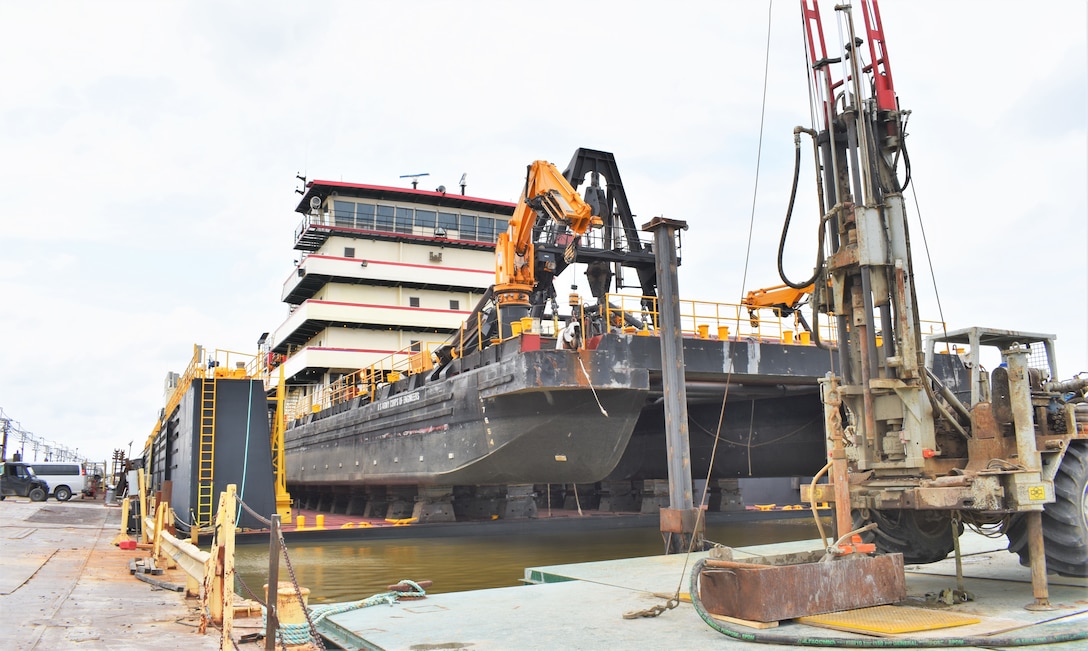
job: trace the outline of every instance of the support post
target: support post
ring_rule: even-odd
[[[280,514],[276,513],[271,516],[268,586],[278,586],[278,581],[280,554],[279,540],[280,536]],[[267,651],[274,651],[276,643],[276,631],[278,627],[278,616],[277,607],[278,599],[272,599],[269,591],[266,589],[265,597],[266,601],[266,618],[265,647]]]
[[[670,534],[668,552],[673,553],[688,551],[701,528],[700,510],[694,509],[693,500],[682,334],[680,320],[676,247],[676,230],[688,228],[685,221],[656,217],[641,229],[653,233],[658,291],[658,317],[660,324],[660,333],[669,490],[669,508],[660,511],[661,532]]]

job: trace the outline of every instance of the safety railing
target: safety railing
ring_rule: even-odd
[[[156,422],[145,444],[145,449],[150,449],[156,435],[160,430],[165,420],[169,418],[188,390],[194,379],[242,379],[262,376],[263,371],[260,358],[256,355],[216,348],[205,356],[205,350],[200,344],[194,344],[193,355],[186,369],[179,378],[166,403],[160,419]]]
[[[378,389],[384,384],[395,382],[403,377],[426,372],[434,368],[434,351],[441,346],[449,345],[445,342],[420,342],[399,350],[372,364],[348,374],[306,396],[296,396],[291,410],[287,411],[289,419],[297,419],[361,397],[368,401],[373,400]]]
[[[779,311],[766,308],[754,311],[745,305],[705,301],[679,300],[680,328],[683,336],[698,338],[735,339],[754,339],[767,342],[810,343],[812,339],[801,322],[799,312],[784,317]],[[659,318],[657,297],[616,294],[610,294],[606,296],[605,318],[611,329],[637,333],[641,330],[655,335]],[[820,338],[826,341],[836,341],[834,323],[820,322],[819,327]]]

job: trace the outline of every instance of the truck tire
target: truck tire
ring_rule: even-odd
[[[48,496],[45,490],[39,487],[35,487],[29,491],[28,497],[34,502],[44,502]]]
[[[1077,577],[1088,577],[1088,445],[1075,441],[1070,444],[1054,478],[1055,502],[1045,506],[1042,516],[1042,526],[1047,570],[1064,576]],[[1007,530],[1009,541],[1009,551],[1018,554],[1022,565],[1030,566],[1026,519],[1023,515],[1016,515],[1012,519]]]
[[[877,522],[878,528],[862,534],[863,541],[875,544],[878,550],[887,553],[902,553],[906,564],[923,564],[936,562],[945,558],[954,550],[955,542],[953,537],[950,513],[946,511],[928,510],[877,510],[853,511],[854,527],[859,528],[870,522]],[[962,533],[962,524],[958,532]]]
[[[72,498],[72,493],[70,489],[66,486],[60,486],[55,489],[54,493],[54,497],[59,501],[67,501]]]

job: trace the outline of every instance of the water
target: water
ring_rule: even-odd
[[[310,603],[353,601],[387,590],[387,586],[404,579],[434,581],[430,594],[520,585],[526,567],[617,559],[662,554],[664,549],[660,532],[653,528],[608,530],[576,533],[549,533],[362,541],[335,543],[288,544],[288,551],[299,584],[311,590]],[[707,536],[710,540],[738,548],[762,544],[817,538],[817,530],[812,519],[709,524]],[[247,586],[257,592],[267,581],[268,547],[264,545],[243,545],[236,549],[236,571]],[[281,564],[280,580],[290,580],[286,567]]]

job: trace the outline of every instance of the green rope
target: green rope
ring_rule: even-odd
[[[413,591],[405,592],[389,592],[376,594],[358,601],[330,604],[318,604],[307,608],[315,625],[322,620],[333,615],[367,607],[384,604],[392,605],[398,601],[399,597],[426,597],[426,591],[415,582],[405,579],[397,582],[412,587]],[[286,623],[280,622],[277,631],[278,638],[286,645],[300,645],[309,643],[313,639],[309,622],[295,623]],[[267,626],[267,610],[262,606],[262,629]]]

